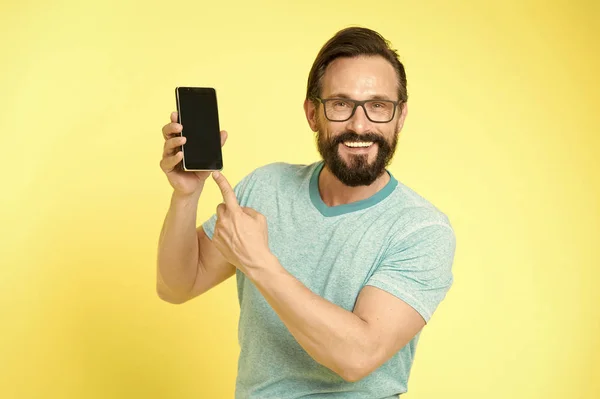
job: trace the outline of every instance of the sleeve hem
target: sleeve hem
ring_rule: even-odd
[[[212,241],[214,230],[213,224],[212,224],[210,219],[208,220],[202,224],[202,227],[208,238]]]
[[[422,303],[411,295],[404,291],[379,279],[373,277],[365,284],[379,288],[395,296],[405,302],[414,309],[422,316],[426,323],[430,320],[432,315]]]

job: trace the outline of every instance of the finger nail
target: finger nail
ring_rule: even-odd
[[[214,171],[216,172],[213,172],[213,175],[216,179],[217,178],[221,175],[220,174],[218,171]]]

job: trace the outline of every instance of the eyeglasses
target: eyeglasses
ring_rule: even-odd
[[[358,106],[363,107],[365,114],[370,121],[376,123],[387,123],[394,119],[396,108],[399,103],[398,101],[384,100],[369,100],[361,101],[343,98],[333,98],[323,99],[315,96],[315,99],[322,103],[324,107],[324,112],[327,119],[333,122],[343,122],[349,120],[354,114]]]

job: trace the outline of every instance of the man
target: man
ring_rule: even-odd
[[[392,158],[407,112],[406,75],[397,55],[377,32],[362,28],[347,28],[337,33],[320,51],[310,72],[304,109],[310,128],[317,133],[318,148],[323,160],[309,165],[273,163],[254,170],[232,189],[225,177],[217,172],[211,174],[221,190],[224,199],[213,216],[196,230],[196,207],[209,172],[183,172],[176,167],[183,158],[177,148],[185,141],[176,135],[182,130],[174,113],[163,129],[165,148],[161,165],[174,190],[159,243],[157,294],[170,303],[188,302],[236,273],[240,311],[239,330],[240,354],[235,398],[396,398],[407,390],[407,382],[420,332],[446,294],[453,281],[451,269],[455,250],[455,235],[447,217],[426,200],[394,178],[386,168]],[[227,134],[222,131],[222,144]]]

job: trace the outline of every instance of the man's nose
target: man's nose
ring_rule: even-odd
[[[357,107],[355,111],[353,116],[349,119],[347,127],[358,134],[360,134],[368,130],[370,122],[366,115],[364,107],[362,105]]]

